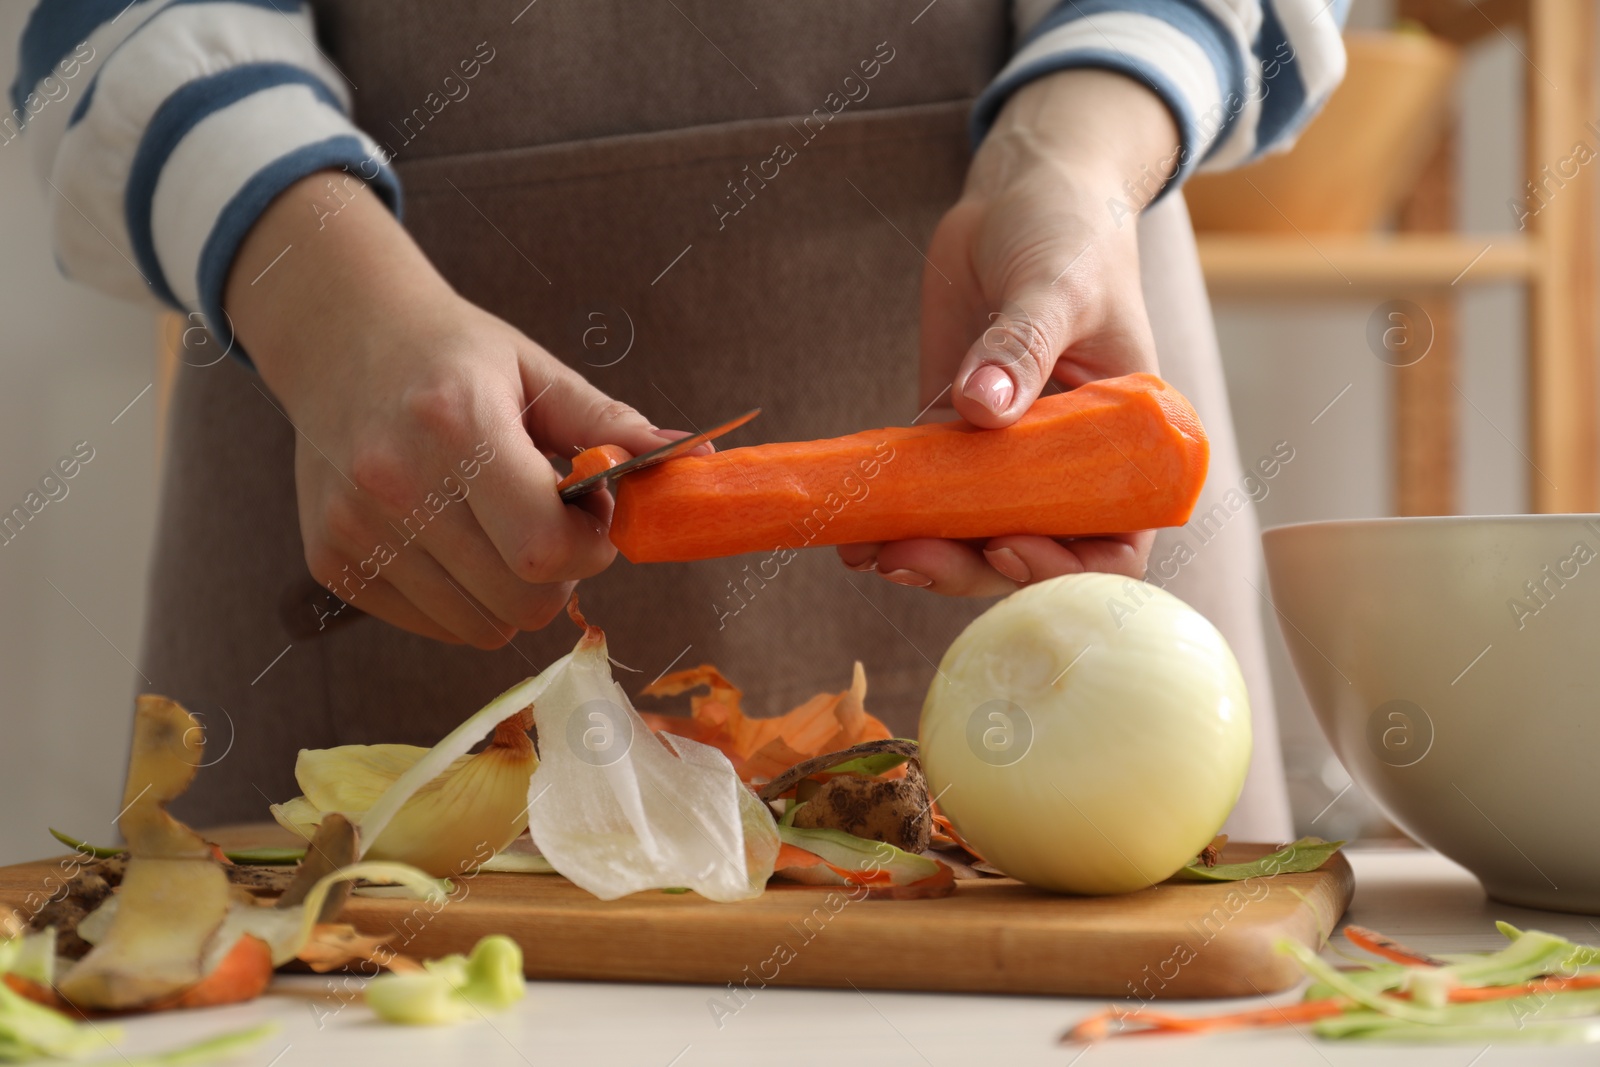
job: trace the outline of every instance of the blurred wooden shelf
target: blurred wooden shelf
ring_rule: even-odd
[[[1600,507],[1600,326],[1595,293],[1600,289],[1600,167],[1571,166],[1594,150],[1592,117],[1600,105],[1600,65],[1595,46],[1600,10],[1596,0],[1396,0],[1395,13],[1460,46],[1511,39],[1507,31],[1520,32],[1523,127],[1523,232],[1471,234],[1457,231],[1456,118],[1446,114],[1439,142],[1400,207],[1396,233],[1282,232],[1206,232],[1198,237],[1199,253],[1211,295],[1224,299],[1346,299],[1370,300],[1376,312],[1390,300],[1414,303],[1428,346],[1411,362],[1391,360],[1395,510],[1400,515],[1452,514],[1458,509],[1456,491],[1462,464],[1458,428],[1460,327],[1456,295],[1470,286],[1509,281],[1526,289],[1527,441],[1521,452],[1529,468],[1527,507],[1534,512],[1598,512]],[[1395,337],[1411,338],[1409,312],[1390,310]]]
[[[1527,280],[1535,274],[1537,259],[1533,243],[1519,234],[1404,233],[1390,236],[1356,234],[1256,235],[1212,234],[1198,235],[1200,258],[1212,296],[1230,298],[1303,294],[1332,298],[1345,291],[1362,295],[1399,288],[1410,290]]]

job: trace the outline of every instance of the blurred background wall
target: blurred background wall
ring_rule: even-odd
[[[0,147],[0,497],[6,508],[19,501],[55,461],[85,440],[95,453],[62,501],[51,503],[0,556],[0,863],[49,853],[48,824],[101,841],[112,837],[135,673],[146,563],[155,516],[157,446],[154,325],[150,314],[62,281],[55,270],[25,140]],[[1388,369],[1375,358],[1364,337],[1374,299],[1339,301],[1223,301],[1215,311],[1246,464],[1287,440],[1296,452],[1259,506],[1263,524],[1385,514],[1391,509]],[[1529,469],[1515,444],[1524,441],[1523,299],[1515,286],[1485,286],[1463,293],[1459,387],[1472,403],[1462,405],[1460,511],[1477,514],[1523,510]],[[1469,53],[1460,87],[1460,228],[1487,233],[1510,228],[1505,202],[1520,189],[1522,60],[1514,31]],[[1279,641],[1276,620],[1267,617],[1297,821],[1302,830],[1331,837],[1381,831],[1381,825],[1322,742]],[[0,84],[9,84],[14,71],[14,44],[32,4],[10,0],[0,6]],[[1355,0],[1351,27],[1387,27],[1393,12],[1384,0]],[[1350,388],[1319,418],[1319,408],[1348,384]]]
[[[66,497],[50,503],[11,541],[0,548],[0,863],[51,853],[46,826],[59,826],[96,839],[110,839],[120,794],[146,569],[156,510],[156,420],[153,385],[156,331],[150,313],[63,280],[56,270],[26,139],[0,145],[0,500],[9,512],[77,442],[87,442],[94,456],[69,483]],[[10,0],[0,4],[0,85],[9,86],[15,72],[15,44],[33,4]]]

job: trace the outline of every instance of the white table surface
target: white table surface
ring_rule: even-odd
[[[940,1067],[1182,1064],[1186,1067],[1245,1064],[1479,1067],[1525,1063],[1600,1064],[1600,1047],[1460,1046],[1405,1047],[1323,1041],[1291,1028],[1200,1037],[1124,1038],[1085,1048],[1057,1045],[1061,1031],[1104,1002],[1064,998],[764,989],[719,1028],[709,1007],[713,987],[530,982],[525,1000],[514,1010],[452,1028],[403,1028],[377,1023],[358,998],[341,992],[342,977],[279,977],[271,994],[251,1004],[127,1020],[118,1049],[128,1055],[174,1046],[220,1031],[276,1019],[282,1029],[257,1049],[232,1061],[261,1067],[472,1064],[544,1067],[559,1065],[657,1067],[824,1065],[835,1062]],[[1347,920],[1387,932],[1426,952],[1480,951],[1504,944],[1491,923],[1497,918],[1600,944],[1600,920],[1492,904],[1467,872],[1437,855],[1421,851],[1350,850],[1357,888]],[[1298,992],[1268,999],[1169,1003],[1165,1010],[1205,1013],[1298,1000]],[[1336,935],[1329,949],[1349,947]]]

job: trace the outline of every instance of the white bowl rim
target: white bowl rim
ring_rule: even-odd
[[[1425,525],[1464,525],[1476,523],[1509,522],[1532,525],[1546,523],[1600,520],[1600,512],[1592,513],[1529,513],[1477,515],[1419,516],[1383,516],[1302,521],[1275,525],[1262,530],[1262,537],[1292,530],[1312,528],[1345,528],[1368,527],[1382,528]]]

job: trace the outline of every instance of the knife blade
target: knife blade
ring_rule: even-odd
[[[700,445],[720,437],[744,425],[761,413],[761,408],[757,407],[713,428],[664,445],[577,481],[559,486],[559,497],[564,502],[569,502],[605,486],[613,479],[675,458],[691,451]],[[583,455],[597,451],[589,448]]]

